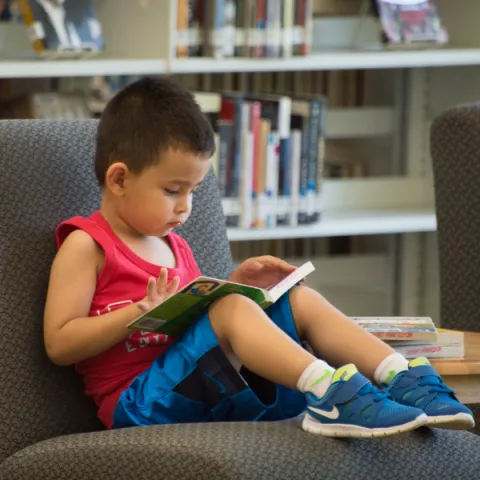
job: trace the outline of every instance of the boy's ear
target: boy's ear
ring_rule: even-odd
[[[130,174],[128,167],[125,163],[121,162],[116,162],[111,164],[107,170],[105,177],[105,186],[115,195],[122,195],[124,191],[125,187],[125,183],[127,179]]]

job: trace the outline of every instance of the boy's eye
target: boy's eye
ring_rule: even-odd
[[[177,190],[173,190],[166,188],[164,190],[167,194],[172,195],[178,194],[180,192]]]

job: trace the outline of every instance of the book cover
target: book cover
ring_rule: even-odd
[[[203,315],[210,304],[221,297],[234,293],[248,297],[264,309],[276,302],[279,298],[314,270],[312,262],[307,262],[288,275],[276,284],[264,289],[203,276],[199,277],[184,287],[167,300],[151,310],[140,316],[128,325],[130,329],[164,334],[174,336],[181,334],[190,324]]]
[[[46,51],[78,52],[83,51],[97,52],[103,50],[104,43],[101,25],[98,19],[94,5],[93,0],[87,0],[80,2],[76,0],[19,0],[19,6],[28,29],[36,53],[40,54]]]
[[[438,336],[437,330],[431,318],[429,317],[398,317],[350,317],[357,323],[366,330],[379,338],[383,340],[425,340],[436,341]]]
[[[395,45],[395,44],[408,45],[422,43],[433,43],[444,44],[448,42],[448,34],[441,21],[435,0],[376,0],[376,7],[377,13],[383,28],[385,38],[388,43]]]

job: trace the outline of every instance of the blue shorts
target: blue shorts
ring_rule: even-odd
[[[113,427],[117,428],[143,425],[181,423],[192,423],[218,421],[268,421],[281,420],[298,416],[306,409],[305,397],[301,392],[271,383],[243,367],[239,373],[231,364],[221,348],[209,321],[207,313],[183,334],[181,338],[163,354],[157,358],[147,370],[135,378],[130,385],[121,395],[114,412]],[[273,322],[293,339],[301,345],[293,319],[288,294],[285,295],[265,311]]]

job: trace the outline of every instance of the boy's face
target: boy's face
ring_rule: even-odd
[[[185,223],[191,212],[193,194],[206,175],[211,165],[211,161],[206,157],[176,149],[169,149],[162,154],[158,163],[144,169],[141,173],[136,174],[126,170],[121,188],[115,190],[115,196],[118,201],[118,213],[127,224],[138,234],[152,236],[164,236],[173,229]]]

